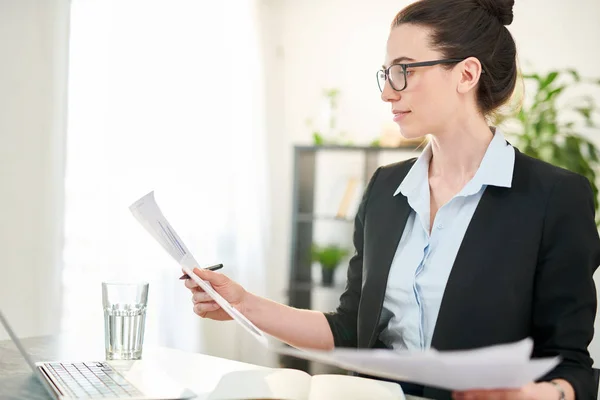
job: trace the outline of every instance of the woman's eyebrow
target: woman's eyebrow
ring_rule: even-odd
[[[395,59],[391,61],[390,65],[401,63],[405,61],[410,61],[408,62],[416,61],[416,60],[410,57],[404,56],[400,56],[402,57],[395,58]],[[383,69],[388,68],[385,65],[382,65]]]

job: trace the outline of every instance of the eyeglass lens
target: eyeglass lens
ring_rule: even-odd
[[[406,84],[405,79],[405,75],[403,69],[401,65],[392,65],[389,69],[388,75],[390,80],[391,85],[394,90],[402,90]],[[380,91],[383,91],[385,84],[386,76],[385,71],[378,71],[377,78]]]

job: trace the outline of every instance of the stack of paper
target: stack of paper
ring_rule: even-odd
[[[153,191],[130,206],[130,210],[139,222],[172,257],[191,278],[196,282],[239,324],[264,346],[272,351],[279,353],[338,366],[348,370],[388,379],[410,382],[452,390],[507,388],[518,388],[542,376],[554,368],[560,361],[559,357],[542,359],[530,359],[533,344],[531,339],[527,338],[519,342],[466,351],[440,352],[433,350],[422,352],[402,352],[377,349],[337,349],[329,351],[301,350],[284,346],[282,342],[277,341],[275,345],[270,344],[265,334],[214,290],[210,284],[202,280],[193,273],[193,269],[200,267],[188,249],[164,216],[155,201]]]
[[[279,353],[337,366],[344,369],[378,377],[400,381],[416,383],[451,390],[518,388],[542,376],[554,368],[559,362],[560,358],[530,359],[533,342],[529,337],[519,342],[471,350],[444,352],[432,350],[421,352],[397,351],[378,349],[335,349],[331,351],[303,350],[291,348],[283,348],[276,350]]]

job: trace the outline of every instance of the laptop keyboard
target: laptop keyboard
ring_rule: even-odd
[[[68,391],[66,394],[76,398],[117,398],[139,397],[144,395],[132,385],[108,364],[101,362],[88,362],[86,363],[45,363],[49,371],[57,381],[61,383]]]

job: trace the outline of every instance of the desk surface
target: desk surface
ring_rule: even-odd
[[[150,348],[144,350],[143,360],[151,360],[165,366],[165,372],[171,377],[192,390],[198,394],[197,400],[205,399],[216,386],[223,375],[235,371],[262,368],[261,366],[200,354],[165,348]],[[50,398],[45,391],[42,385],[35,377],[26,362],[11,341],[0,341],[0,399],[19,399],[46,400]],[[25,347],[35,361],[51,361],[55,360],[74,361],[93,361],[104,360],[103,347],[85,345],[81,342],[68,341],[59,337],[44,336],[24,339],[22,340]],[[407,396],[407,400],[419,400],[418,398]]]

